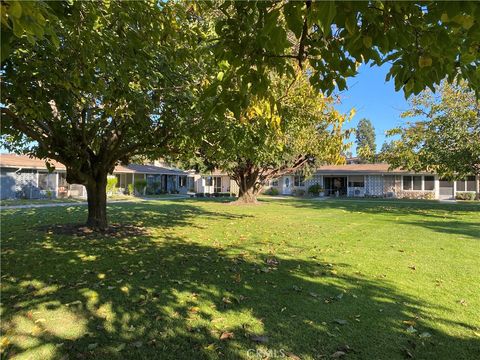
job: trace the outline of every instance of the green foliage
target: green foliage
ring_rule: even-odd
[[[319,164],[327,162],[332,163],[342,162],[341,151],[345,149],[344,141],[346,134],[342,129],[343,122],[354,114],[344,115],[334,109],[334,100],[319,93],[309,84],[307,73],[299,73],[293,82],[285,77],[277,77],[272,73],[272,80],[275,85],[271,90],[271,102],[261,97],[253,97],[249,105],[241,109],[240,119],[236,118],[232,112],[227,111],[222,115],[207,118],[196,131],[204,131],[197,150],[204,162],[214,168],[219,168],[230,174],[238,183],[242,192],[251,189],[255,192],[260,190],[269,179],[302,169],[307,172]],[[209,104],[203,104],[208,108]]]
[[[199,63],[194,57],[204,31],[183,3],[170,2],[159,4],[141,1],[88,2],[76,1],[69,8],[68,16],[64,16],[52,23],[55,33],[62,39],[60,47],[48,41],[38,41],[32,46],[25,37],[18,38],[19,46],[2,65],[1,100],[2,119],[1,128],[3,146],[11,151],[24,152],[42,158],[55,159],[67,167],[67,182],[87,185],[87,192],[99,191],[100,187],[91,184],[103,184],[118,163],[128,163],[133,156],[156,156],[176,148],[183,141],[182,130],[191,119],[191,106],[196,98]],[[90,198],[102,199],[103,195],[94,196]]]
[[[464,82],[457,84],[450,84],[444,81],[437,89],[437,95],[428,90],[411,99],[411,108],[401,116],[414,118],[414,122],[409,122],[405,127],[393,129],[388,133],[392,136],[400,136],[399,140],[392,141],[392,147],[388,152],[381,154],[381,159],[388,162],[394,167],[401,167],[416,171],[429,171],[437,173],[443,177],[451,179],[460,179],[470,175],[480,175],[480,103]]]
[[[266,195],[276,196],[279,195],[279,190],[276,188],[273,187],[268,189],[264,192]]]
[[[357,153],[363,161],[368,161],[370,157],[368,154],[375,154],[376,150],[376,142],[375,130],[370,120],[364,118],[359,121],[355,133],[356,137],[356,141]]]
[[[10,0],[5,0],[0,2],[1,22],[1,62],[3,63],[14,50],[28,51],[27,49],[35,45],[36,41],[47,40],[51,42],[55,47],[59,47],[59,40],[55,32],[55,24],[58,20],[57,16],[63,14],[64,10],[68,7],[68,1],[32,1]],[[20,38],[25,38],[27,42],[21,41]]]
[[[476,194],[473,192],[457,192],[455,196],[456,199],[458,200],[462,200],[471,201],[475,200]]]
[[[118,180],[116,176],[109,176],[107,179],[107,186],[106,191],[107,189],[107,194],[115,194],[115,190],[118,182]]]
[[[146,190],[147,185],[147,181],[143,179],[139,179],[134,181],[134,185],[135,193],[138,195],[143,195],[145,190]]]
[[[308,193],[312,195],[313,196],[319,196],[321,192],[323,192],[324,189],[323,188],[320,184],[316,183],[318,184],[314,184],[308,187]]]
[[[472,1],[459,2],[435,1],[426,2],[354,1],[326,1],[304,2],[287,1],[269,2],[254,1],[236,2],[225,0],[220,6],[215,19],[216,40],[214,50],[219,62],[229,63],[229,69],[223,73],[222,89],[251,86],[252,92],[267,94],[272,83],[268,73],[270,68],[280,75],[294,74],[294,61],[301,66],[309,65],[312,69],[311,84],[328,95],[336,89],[343,90],[347,87],[346,78],[356,75],[360,64],[380,65],[391,64],[386,80],[393,80],[397,91],[403,90],[406,97],[438,84],[443,79],[457,76],[468,80],[472,89],[480,89],[480,75],[477,70],[480,63],[478,42],[480,38],[480,7],[478,2]],[[235,114],[242,105],[233,101],[229,104]],[[216,3],[206,3],[215,8]]]
[[[149,184],[148,185],[146,189],[146,194],[148,195],[152,195],[157,194],[159,189],[160,189],[161,183],[159,182],[153,182]]]
[[[128,193],[128,194],[133,196],[134,194],[134,184],[131,183],[127,185]]]

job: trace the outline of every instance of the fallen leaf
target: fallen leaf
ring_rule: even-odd
[[[405,321],[401,321],[405,324],[411,326],[415,326],[416,324],[417,323],[413,320],[403,320]]]
[[[220,336],[220,340],[228,340],[234,338],[234,333],[230,332],[223,332]]]
[[[295,360],[301,360],[301,358],[293,353],[290,352],[286,352],[285,355],[289,358]]]
[[[347,320],[341,319],[334,319],[334,322],[341,325],[345,325],[349,322]]]
[[[141,341],[137,341],[131,344],[133,345],[133,346],[137,348],[139,348],[143,346],[143,342]]]
[[[330,356],[333,358],[339,358],[345,355],[346,355],[346,353],[342,351],[337,351]]]
[[[412,270],[416,270],[416,266],[415,265],[411,265],[408,267]]]

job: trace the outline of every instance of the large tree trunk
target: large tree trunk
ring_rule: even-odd
[[[243,173],[236,173],[235,179],[239,187],[239,196],[236,202],[243,204],[257,204],[257,196],[260,188],[258,184],[258,171],[246,171]]]
[[[107,227],[106,197],[107,174],[98,177],[94,180],[89,180],[86,185],[88,205],[88,216],[86,225],[92,229],[101,230],[105,230]]]

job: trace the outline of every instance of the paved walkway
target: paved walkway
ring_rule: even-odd
[[[54,207],[77,206],[85,206],[89,204],[85,201],[86,202],[67,202],[63,203],[59,202],[48,203],[36,204],[12,205],[8,206],[1,206],[0,209],[19,209],[42,208]],[[107,201],[107,205],[125,203],[134,203],[138,201],[138,200],[142,201],[161,200],[173,200],[189,198],[189,196],[185,195],[175,195],[177,196],[161,197],[156,198],[146,197],[137,197],[131,200],[117,200]]]

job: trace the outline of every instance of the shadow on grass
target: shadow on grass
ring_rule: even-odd
[[[2,251],[2,331],[8,338],[4,355],[9,358],[102,359],[134,359],[143,358],[176,359],[247,358],[253,354],[276,356],[289,352],[303,358],[321,358],[339,350],[346,352],[348,358],[402,358],[408,354],[420,358],[472,358],[480,349],[479,341],[450,336],[426,325],[423,309],[433,306],[399,292],[384,279],[369,279],[360,274],[352,276],[344,264],[326,264],[316,260],[300,260],[244,250],[241,246],[228,248],[189,240],[187,235],[181,237],[173,232],[172,228],[197,226],[198,218],[237,220],[243,216],[208,211],[186,203],[160,205],[136,204],[111,209],[110,216],[119,221],[127,219],[133,224],[145,226],[149,234],[118,239],[113,237],[69,237],[52,234],[27,232],[22,236],[22,223],[15,224],[7,217],[7,224],[16,235],[5,239]],[[82,210],[76,209],[68,217],[58,211],[50,221],[61,219],[67,223]],[[41,211],[31,209],[28,220],[32,222],[42,218]],[[419,332],[413,333],[405,330],[411,325]]]
[[[385,214],[392,215],[391,219],[399,218],[399,221],[395,220],[395,224],[406,224],[420,227],[424,227],[441,233],[460,235],[480,239],[480,204],[448,204],[430,201],[419,200],[417,201],[390,200],[362,199],[346,200],[342,199],[329,199],[325,200],[302,200],[298,201],[286,200],[288,201],[277,200],[274,202],[278,203],[282,202],[286,205],[301,208],[342,210],[354,213],[377,214]],[[466,218],[478,215],[478,221],[466,221]]]

